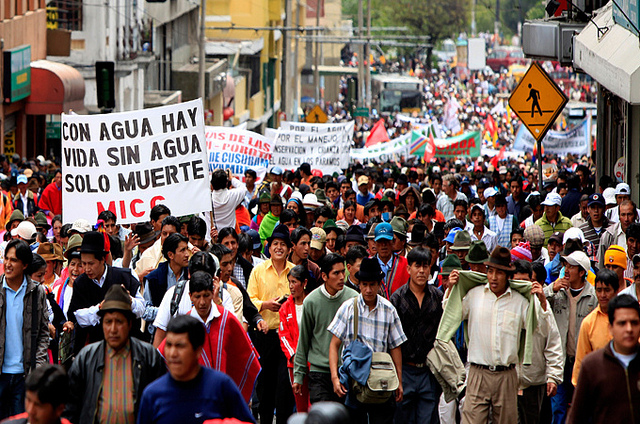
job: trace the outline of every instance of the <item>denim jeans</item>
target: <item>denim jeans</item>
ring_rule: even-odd
[[[574,388],[571,381],[575,359],[576,358],[567,356],[565,363],[563,383],[560,384],[557,389],[557,394],[551,398],[552,418],[552,424],[564,424],[568,414],[568,408],[573,396]]]
[[[428,367],[418,368],[403,363],[402,372],[402,376],[404,396],[403,399],[397,406],[395,417],[395,422],[405,424],[426,424],[439,422],[438,413],[439,398],[442,390],[439,384],[431,372]]]
[[[24,374],[0,374],[0,420],[21,413],[25,411],[25,378]]]

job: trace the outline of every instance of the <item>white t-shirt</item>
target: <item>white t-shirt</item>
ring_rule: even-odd
[[[166,331],[168,323],[172,317],[170,313],[171,302],[176,286],[173,286],[167,290],[158,308],[156,317],[153,326],[162,330]],[[176,315],[186,315],[191,310],[192,306],[187,285],[180,300],[180,301]],[[234,315],[234,308],[231,296],[224,288],[221,288],[222,306]]]
[[[302,315],[303,311],[303,304],[295,304],[296,315],[298,327],[300,328]]]
[[[626,370],[626,368],[628,368],[630,362],[637,356],[637,352],[634,353],[629,355],[626,355],[619,353],[614,349],[613,342],[609,342],[611,343],[611,349],[615,357],[622,363]]]
[[[63,307],[62,309],[64,314],[67,319],[69,319],[67,315],[72,296],[73,292],[73,287],[69,286],[67,286],[64,291],[63,296]],[[59,291],[61,290],[64,285],[65,284],[61,284],[56,287],[53,291],[55,298],[57,299]]]

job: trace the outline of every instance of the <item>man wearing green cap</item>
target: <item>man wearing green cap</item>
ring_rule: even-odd
[[[472,241],[468,253],[465,257],[465,261],[469,264],[469,270],[486,274],[486,265],[484,264],[489,258],[487,248],[484,242],[476,240]]]
[[[325,230],[326,236],[325,246],[330,252],[335,253],[341,253],[336,251],[336,241],[339,235],[343,235],[343,231],[338,227],[333,219],[328,219],[322,228]]]
[[[391,219],[390,223],[393,229],[393,251],[400,256],[406,257],[409,250],[406,246],[408,223],[403,217],[396,216]]]
[[[459,258],[463,270],[469,270],[469,265],[466,260],[466,256],[469,251],[471,243],[471,238],[469,233],[464,230],[459,230],[455,235],[453,244],[450,246],[450,250]]]
[[[441,278],[441,282],[440,284],[444,291],[449,288],[449,278],[451,271],[456,270],[462,270],[462,266],[458,256],[454,254],[449,254],[444,260],[441,264],[441,270],[440,274]]]

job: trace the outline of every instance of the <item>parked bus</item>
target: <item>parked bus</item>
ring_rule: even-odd
[[[415,77],[388,74],[386,75],[376,75],[372,76],[372,107],[378,110],[379,114],[388,114],[396,112],[400,112],[409,113],[421,110],[423,103],[423,81]]]

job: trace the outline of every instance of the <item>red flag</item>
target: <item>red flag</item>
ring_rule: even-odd
[[[485,130],[489,132],[492,137],[496,134],[498,130],[494,118],[489,114],[486,119],[485,124]]]
[[[428,164],[435,156],[436,150],[435,141],[433,135],[433,134],[430,130],[427,144],[425,145],[424,152],[424,160],[425,164]]]
[[[385,142],[390,140],[385,127],[383,119],[379,119],[375,124],[366,140],[365,147],[369,147],[381,142]]]
[[[490,163],[493,165],[494,169],[497,169],[498,167],[498,162],[504,158],[504,155],[506,146],[503,145],[500,150],[498,154],[491,159]]]

